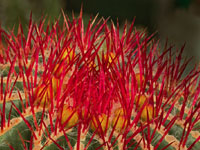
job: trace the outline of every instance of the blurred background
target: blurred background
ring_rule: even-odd
[[[77,0],[0,0],[0,20],[1,26],[5,29],[11,29],[17,26],[19,22],[26,28],[29,20],[30,12],[32,12],[34,21],[38,21],[43,16],[47,16],[47,18],[53,21],[56,18],[61,14],[61,8],[65,13],[70,15],[72,11],[78,14],[82,5],[83,5],[84,18],[88,19],[90,15],[95,16],[98,12],[100,16],[109,17],[115,22],[118,18],[120,25],[124,24],[126,19],[130,23],[135,16],[136,18],[135,25],[140,28],[146,28],[149,34],[156,32],[157,38],[160,39],[161,43],[165,43],[166,39],[168,38],[170,44],[175,44],[175,49],[180,47],[186,42],[185,52],[185,56],[189,57],[193,56],[192,65],[200,61],[200,0],[122,0]]]

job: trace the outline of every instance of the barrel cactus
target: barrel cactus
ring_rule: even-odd
[[[18,33],[14,34],[12,30],[8,32],[1,28],[0,35],[0,72],[1,76],[0,83],[0,150],[20,150],[24,149],[31,150],[37,150],[41,149],[48,150],[60,149],[95,150],[99,149],[104,150],[110,149],[117,150],[141,150],[146,149],[165,150],[198,150],[200,146],[200,106],[199,95],[200,91],[198,78],[199,74],[199,67],[194,67],[188,74],[183,75],[189,61],[184,59],[182,55],[183,49],[174,52],[172,47],[169,46],[161,47],[158,41],[154,40],[153,35],[148,36],[145,32],[139,31],[134,27],[134,22],[130,25],[126,24],[120,33],[119,24],[115,25],[112,23],[108,24],[108,20],[104,19],[91,18],[85,27],[84,25],[81,12],[79,17],[70,19],[63,14],[64,24],[60,25],[58,19],[54,24],[45,26],[45,19],[41,19],[40,23],[34,23],[30,16],[27,35],[24,33],[21,25],[19,25]]]

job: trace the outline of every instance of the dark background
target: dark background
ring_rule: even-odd
[[[88,16],[95,16],[98,12],[100,17],[102,16],[106,18],[108,17],[115,22],[117,19],[122,27],[126,20],[129,22],[131,22],[135,16],[137,21],[135,23],[136,27],[146,28],[149,34],[156,32],[157,37],[163,44],[168,37],[170,43],[176,45],[175,48],[180,48],[186,41],[185,56],[193,56],[194,58],[192,61],[193,64],[200,61],[200,17],[200,0],[0,0],[0,18],[1,26],[5,29],[11,30],[15,25],[15,30],[20,22],[26,30],[29,20],[30,12],[32,12],[34,21],[38,21],[42,16],[45,16],[52,21],[60,15],[62,16],[61,9],[70,16],[72,11],[76,14],[78,14],[82,5],[83,6],[84,18],[87,22]]]

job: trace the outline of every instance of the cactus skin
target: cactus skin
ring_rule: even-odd
[[[118,25],[116,29],[113,23],[109,28],[105,19],[101,20],[94,26],[95,19],[90,21],[85,30],[82,20],[82,11],[79,17],[69,20],[63,13],[64,21],[64,26],[59,26],[58,21],[51,27],[49,24],[45,29],[43,25],[44,19],[38,24],[33,23],[31,16],[29,25],[28,34],[24,35],[21,25],[16,36],[11,31],[8,33],[2,29],[0,30],[1,38],[0,68],[1,72],[0,87],[0,149],[22,150],[20,149],[32,150],[45,149],[43,150],[72,149],[103,150],[108,149],[119,150],[123,149],[134,150],[150,149],[161,150],[172,150],[181,149],[198,150],[200,146],[200,115],[199,111],[200,107],[199,95],[200,91],[198,78],[199,74],[199,69],[195,68],[186,76],[182,75],[189,61],[181,61],[183,48],[175,56],[171,47],[159,50],[159,43],[155,41],[152,37],[133,29],[133,24],[128,28],[126,24],[120,36]],[[139,95],[145,95],[144,99],[138,100]]]

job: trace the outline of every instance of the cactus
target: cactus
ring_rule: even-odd
[[[20,25],[16,36],[13,31],[7,32],[1,28],[0,71],[1,69],[0,92],[0,121],[1,125],[0,134],[0,150],[19,150],[23,149],[32,150],[45,149],[43,150],[66,149],[89,150],[102,149],[100,150],[108,149],[119,150],[123,149],[132,150],[148,149],[163,150],[174,150],[178,149],[183,150],[198,150],[200,145],[200,121],[199,80],[198,82],[199,71],[198,67],[192,69],[187,75],[183,75],[185,69],[189,61],[182,59],[183,47],[180,51],[172,52],[173,48],[167,45],[162,49],[159,44],[153,37],[153,35],[148,36],[145,32],[137,31],[134,27],[134,22],[130,26],[125,25],[122,32],[119,32],[119,24],[116,28],[113,22],[109,26],[106,19],[95,20],[98,18],[90,19],[86,28],[84,25],[81,12],[78,18],[73,17],[71,21],[67,16],[63,14],[64,24],[59,26],[59,19],[52,25],[44,26],[45,19],[43,19],[37,24],[30,18],[27,36],[23,32],[23,27]]]

